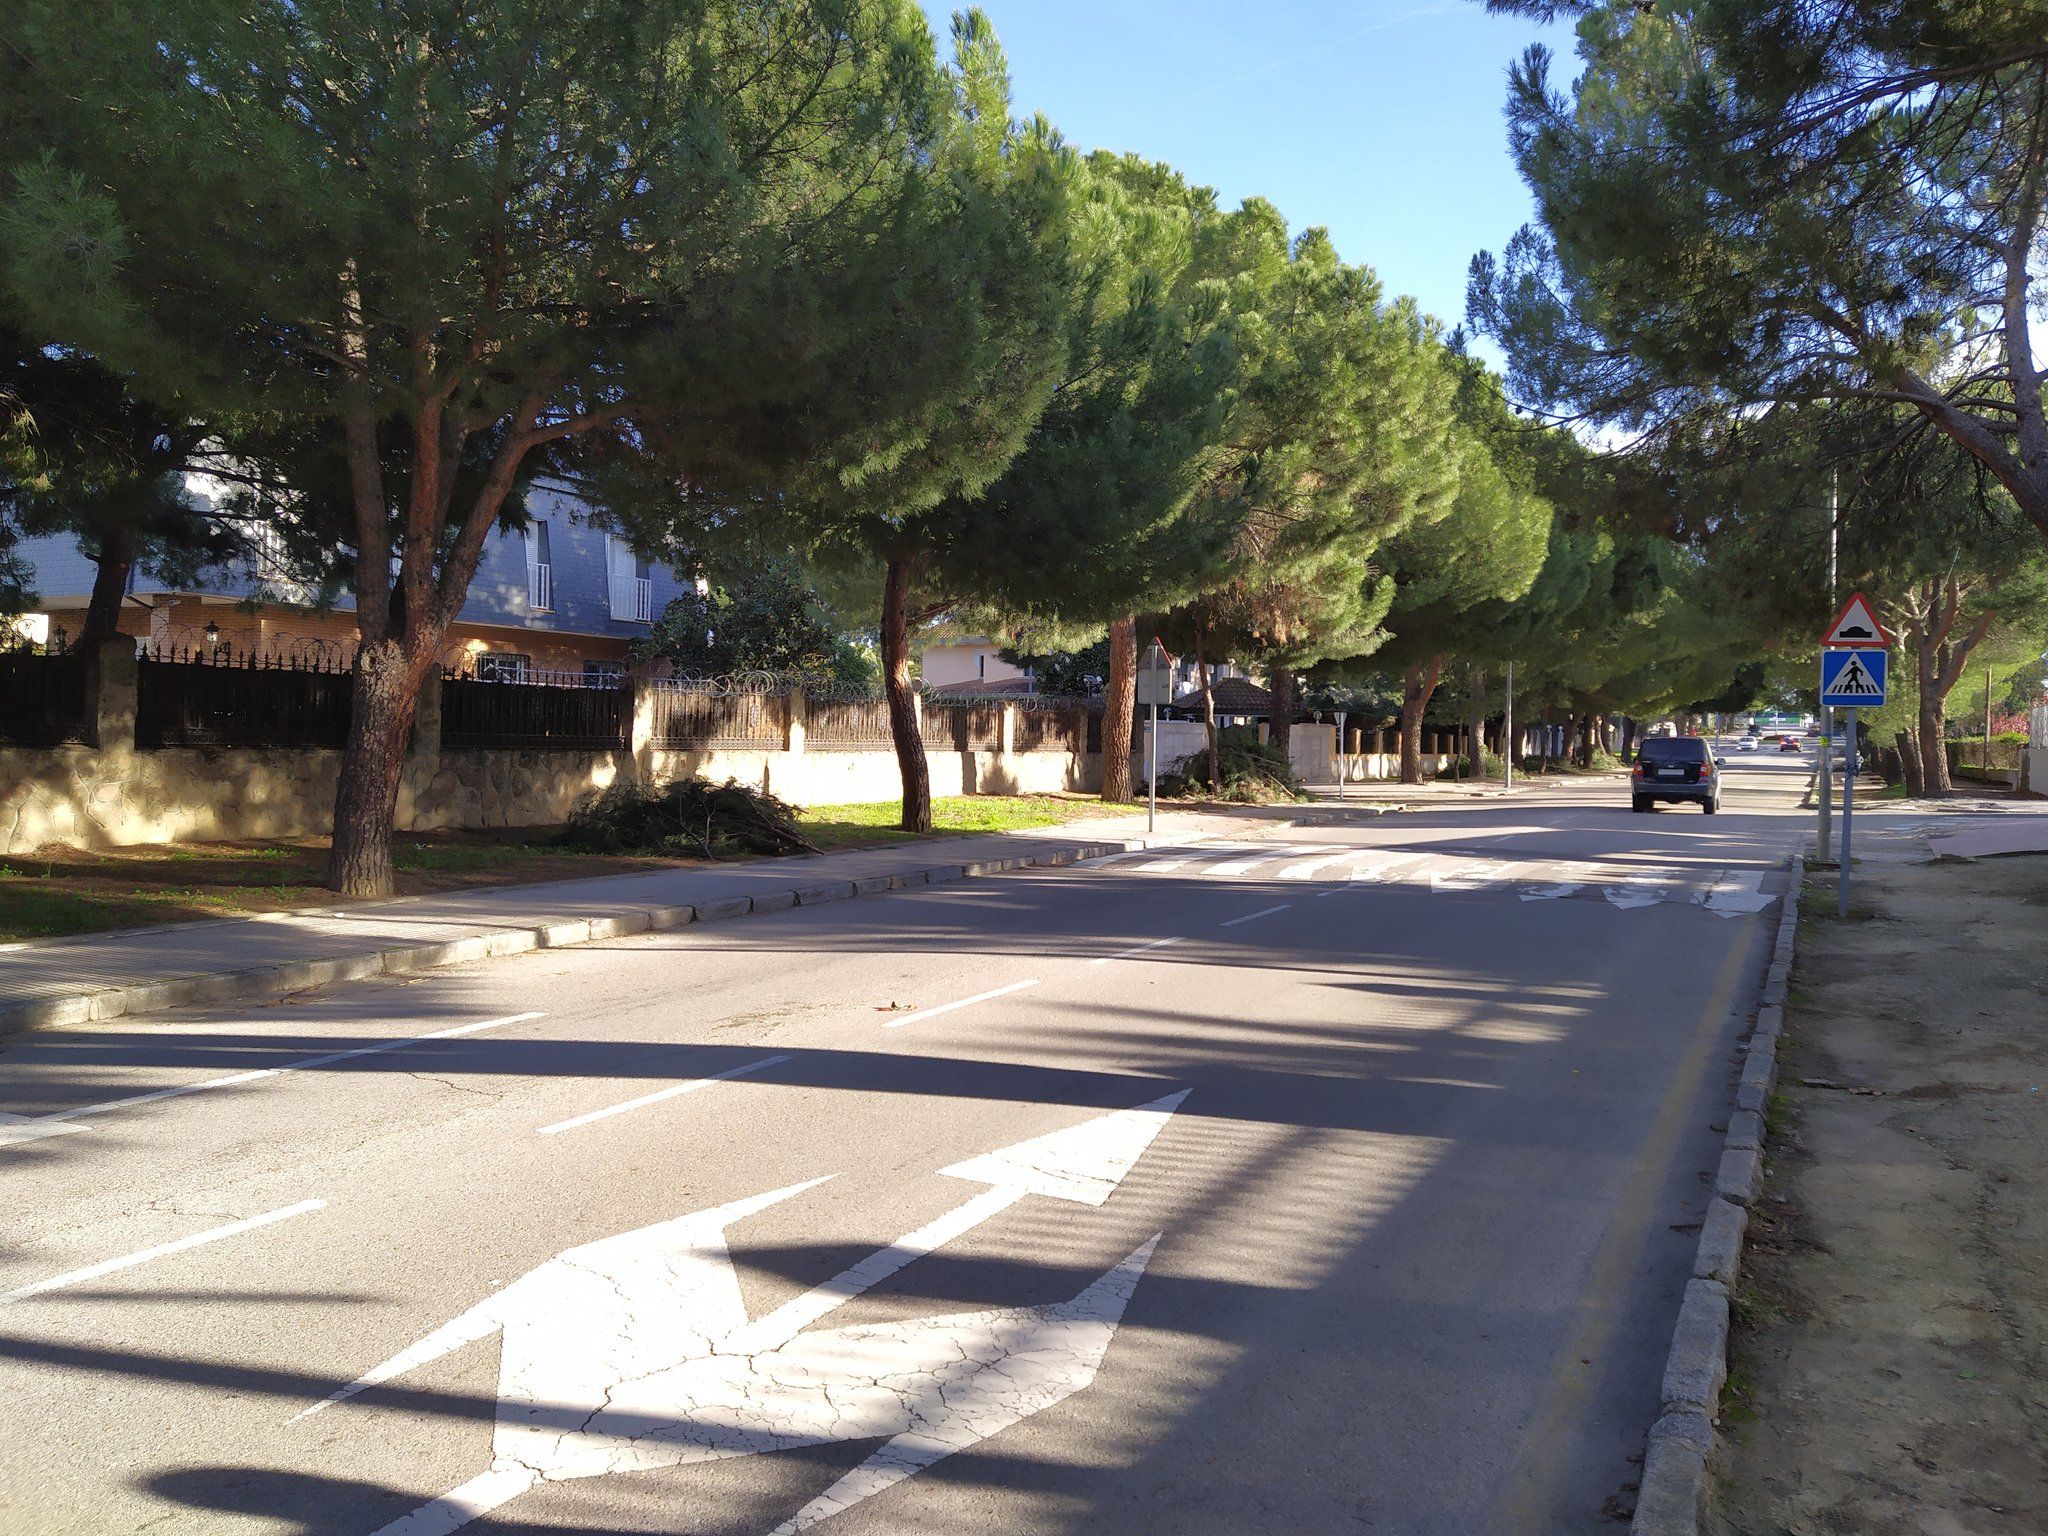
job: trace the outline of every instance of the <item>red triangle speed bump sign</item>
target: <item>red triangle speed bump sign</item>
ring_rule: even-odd
[[[1891,645],[1892,637],[1879,622],[1871,605],[1859,590],[1853,594],[1837,615],[1822,638],[1821,645],[1825,648],[1849,648],[1885,649]]]

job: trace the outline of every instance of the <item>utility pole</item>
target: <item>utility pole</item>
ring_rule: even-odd
[[[1820,745],[1818,831],[1818,862],[1824,865],[1829,861],[1831,847],[1832,779],[1832,754],[1831,711],[1824,703],[1819,706]],[[1830,481],[1827,570],[1828,604],[1831,612],[1836,601],[1838,538],[1838,472],[1831,469]]]
[[[1986,691],[1984,713],[1983,751],[1982,760],[1983,770],[1988,774],[1991,769],[1990,759],[1992,712],[1993,668],[1987,664],[1986,673]]]

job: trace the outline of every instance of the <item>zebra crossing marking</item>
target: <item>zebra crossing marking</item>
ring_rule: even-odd
[[[1197,878],[1274,880],[1325,885],[1313,894],[1330,895],[1361,886],[1427,886],[1432,894],[1512,893],[1524,903],[1576,898],[1603,901],[1624,912],[1660,905],[1692,905],[1726,918],[1759,912],[1779,898],[1761,891],[1764,870],[1686,865],[1640,867],[1580,859],[1519,859],[1468,848],[1442,851],[1400,851],[1236,841],[1155,851],[1169,855],[1137,867],[1143,873],[1170,873],[1190,867]]]

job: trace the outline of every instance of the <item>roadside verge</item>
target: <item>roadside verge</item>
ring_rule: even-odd
[[[1709,1205],[1662,1377],[1660,1415],[1650,1431],[1631,1531],[1637,1536],[1696,1536],[1700,1529],[1722,1391],[1727,1379],[1731,1292],[1738,1277],[1751,1204],[1760,1192],[1763,1168],[1764,1114],[1777,1078],[1777,1054],[1796,939],[1800,895],[1804,886],[1804,856],[1794,853],[1757,1020],[1745,1043],[1746,1056]]]

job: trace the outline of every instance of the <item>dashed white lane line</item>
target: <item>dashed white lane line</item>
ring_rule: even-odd
[[[900,1018],[883,1020],[885,1027],[899,1028],[1036,986],[1040,983],[1033,977],[964,998],[915,1012]]]
[[[1151,941],[1090,960],[1089,965],[1101,965],[1182,942],[1184,936],[1176,936]]]
[[[210,1090],[249,1083],[277,1075],[400,1050],[426,1042],[463,1036],[544,1017],[539,1011],[516,1014],[343,1051],[335,1052],[269,1067],[59,1111],[10,1124],[0,1124],[0,1147],[76,1129],[65,1122],[86,1116],[105,1113]]]
[[[1290,909],[1293,903],[1282,903],[1228,920],[1218,925],[1225,928],[1236,926]]]
[[[539,1128],[537,1134],[550,1135],[572,1130],[603,1119],[703,1089],[718,1083],[759,1071],[788,1061],[792,1058],[786,1053],[763,1058],[719,1073],[673,1085],[614,1105]]]
[[[78,1269],[0,1294],[0,1304],[7,1304],[47,1292],[95,1279],[163,1257],[202,1246],[302,1214],[323,1208],[326,1202],[320,1199],[310,1199],[287,1207],[197,1233],[186,1237]]]
[[[1248,856],[1215,865],[1207,872],[1219,877],[1232,878],[1245,873],[1259,865],[1278,860],[1292,859],[1316,851],[1297,845],[1277,845],[1256,852]]]

